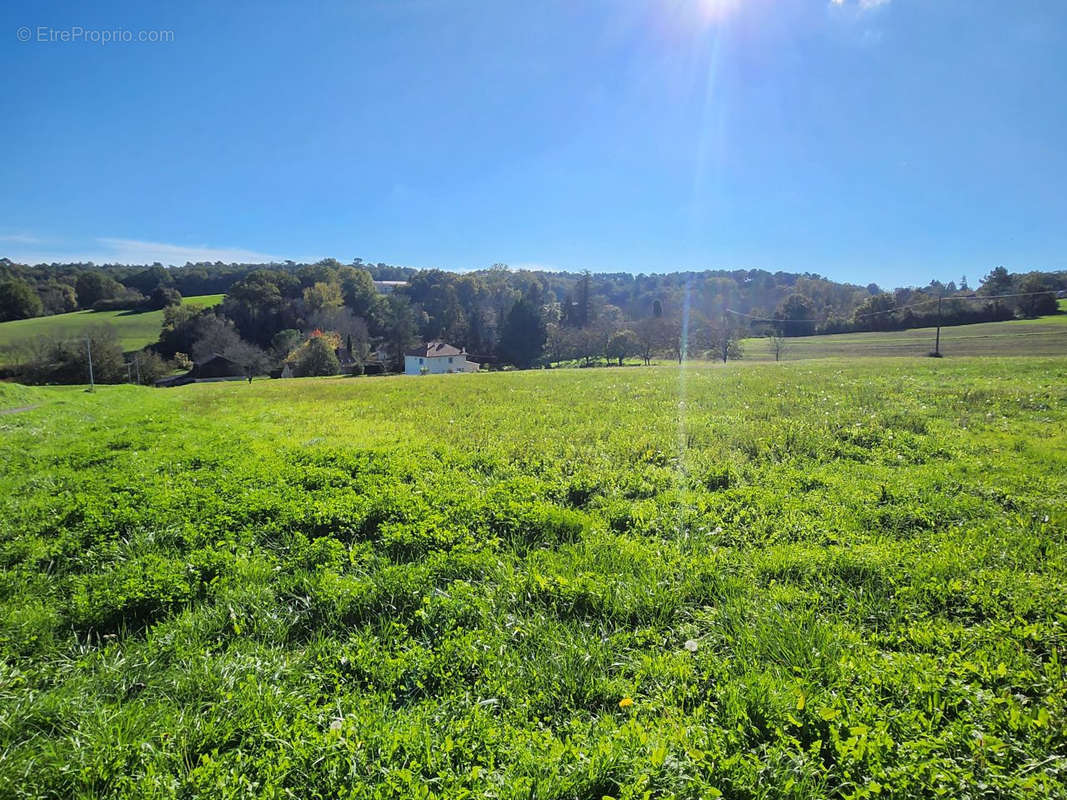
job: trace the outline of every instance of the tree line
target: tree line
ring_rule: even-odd
[[[1067,272],[1010,273],[1001,266],[990,271],[975,290],[962,281],[893,290],[835,282],[817,275],[753,270],[682,272],[653,275],[571,273],[510,269],[505,265],[464,273],[327,259],[313,264],[189,264],[179,267],[64,264],[25,266],[0,258],[0,321],[81,309],[164,308],[161,338],[132,362],[119,360],[99,380],[125,380],[132,364],[150,375],[220,354],[254,375],[289,366],[293,374],[331,374],[344,367],[359,371],[371,365],[402,370],[404,352],[421,341],[442,340],[467,350],[472,359],[493,365],[526,368],[539,365],[617,363],[636,358],[648,363],[655,357],[732,359],[742,356],[740,340],[753,336],[789,337],[862,330],[890,330],[936,324],[950,325],[1056,313],[1055,292],[1067,288]],[[62,382],[72,372],[70,342],[40,342],[37,353],[22,355],[19,377],[36,382]],[[222,305],[203,309],[180,304],[182,295],[225,293]],[[379,292],[374,280],[405,282],[390,293]],[[101,353],[119,347],[99,332]]]

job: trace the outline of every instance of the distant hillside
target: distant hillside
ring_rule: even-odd
[[[163,320],[163,310],[143,311],[91,311],[87,310],[0,323],[0,364],[5,363],[4,351],[15,345],[40,337],[56,336],[61,337],[78,335],[82,331],[95,325],[108,324],[115,328],[123,349],[127,351],[137,350],[155,342],[159,337]],[[224,299],[222,293],[189,297],[184,298],[183,305],[205,307],[217,305]]]
[[[513,269],[502,264],[463,273],[434,269],[413,270],[354,259],[349,265],[330,258],[311,264],[188,264],[181,267],[74,264],[22,265],[0,258],[0,316],[15,334],[0,332],[0,347],[9,342],[106,321],[118,324],[121,341],[110,345],[116,363],[111,378],[121,377],[119,345],[129,351],[158,341],[162,315],[142,312],[187,297],[226,294],[219,310],[176,320],[152,352],[161,359],[238,349],[261,373],[277,367],[301,341],[328,331],[365,359],[377,352],[387,368],[402,369],[404,352],[413,345],[438,339],[473,354],[478,362],[523,368],[577,361],[586,364],[641,356],[642,360],[719,352],[720,359],[741,357],[740,340],[772,336],[789,339],[841,334],[877,334],[857,341],[873,341],[886,332],[1039,318],[1058,314],[1056,292],[1067,291],[1067,271],[1011,273],[1001,266],[990,269],[973,288],[968,279],[888,290],[873,283],[864,285],[834,281],[816,274],[751,269],[686,271],[652,274],[565,272]],[[72,360],[36,354],[22,368],[24,381],[62,382],[48,365]],[[793,352],[819,350],[814,345],[801,344]],[[14,353],[6,361],[20,367]],[[67,376],[81,380],[80,369]]]
[[[984,323],[941,328],[940,352],[947,357],[978,356],[1051,356],[1067,354],[1067,314],[1034,319]],[[851,358],[889,356],[924,356],[934,349],[935,328],[918,328],[903,331],[863,332],[792,338],[784,341],[780,360],[795,360],[832,357]],[[769,338],[752,338],[741,341],[745,361],[774,361],[773,344]]]

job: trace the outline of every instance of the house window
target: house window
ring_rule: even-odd
[[[419,358],[419,363],[420,365],[424,363],[424,359],[423,358]]]
[[[454,363],[453,362],[453,358],[451,357],[449,357],[448,362],[450,364]]]

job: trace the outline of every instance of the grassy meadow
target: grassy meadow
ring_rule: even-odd
[[[163,322],[163,311],[94,311],[88,310],[0,323],[0,364],[3,363],[4,350],[13,345],[40,337],[74,337],[93,325],[107,324],[114,327],[124,350],[128,352],[140,349],[158,340]],[[206,307],[222,303],[223,294],[183,297],[184,304]]]
[[[942,327],[940,348],[945,357],[998,356],[1055,356],[1067,353],[1067,314],[1031,319]],[[822,358],[857,358],[887,356],[923,356],[934,350],[936,328],[919,328],[900,331],[851,333],[788,338],[781,356],[783,360]],[[742,341],[744,359],[759,361],[774,360],[774,354],[768,339],[753,338]],[[1060,301],[1062,311],[1067,301]]]
[[[0,417],[0,797],[537,798],[1024,798],[1067,797],[1067,357],[999,359],[894,359],[611,369],[203,384],[162,391],[133,386],[51,389],[0,385],[0,409],[32,408]]]

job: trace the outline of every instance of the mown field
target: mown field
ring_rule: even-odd
[[[4,322],[0,323],[0,364],[4,363],[4,350],[12,345],[39,337],[59,337],[76,336],[87,328],[101,324],[108,324],[115,328],[122,347],[128,352],[139,349],[158,340],[163,322],[163,310],[149,311],[79,311],[57,315]],[[204,307],[222,303],[223,294],[186,297],[182,303]]]
[[[37,407],[0,418],[0,797],[539,798],[1067,797],[1067,357],[751,364],[213,384],[162,390],[123,385],[85,391],[0,386],[0,408]]]
[[[1067,314],[1034,319],[942,327],[940,348],[945,357],[996,356],[1053,356],[1067,354]],[[793,338],[787,339],[780,358],[788,360],[835,357],[854,358],[885,356],[923,356],[934,350],[936,328],[924,328],[901,331],[852,333]],[[758,361],[774,360],[774,353],[767,338],[743,340],[744,359]]]

